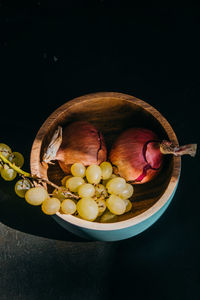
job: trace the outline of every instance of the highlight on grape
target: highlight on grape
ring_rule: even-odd
[[[127,183],[125,179],[114,174],[112,164],[107,161],[103,161],[100,165],[92,164],[86,167],[81,163],[76,162],[71,167],[71,174],[66,175],[61,181],[59,186],[46,179],[38,177],[22,170],[24,162],[24,158],[22,154],[18,152],[12,152],[11,148],[5,144],[0,143],[0,173],[2,178],[7,181],[13,181],[17,176],[22,177],[16,181],[14,189],[18,197],[24,198],[27,203],[36,206],[41,206],[42,211],[48,215],[52,215],[58,212],[65,214],[69,214],[88,221],[93,221],[105,223],[110,222],[116,222],[117,216],[129,212],[132,208],[132,197],[134,193],[133,185]],[[49,194],[43,183],[54,187],[52,194]]]

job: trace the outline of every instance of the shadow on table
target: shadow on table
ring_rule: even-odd
[[[9,182],[0,181],[0,222],[1,222],[9,227],[20,231],[38,236],[44,237],[52,239],[69,241],[80,242],[86,242],[90,240],[83,239],[71,233],[60,226],[55,222],[51,216],[46,215],[42,212],[40,207],[35,207],[28,204],[24,199],[17,197],[14,191],[14,184]]]

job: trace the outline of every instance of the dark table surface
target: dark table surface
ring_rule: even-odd
[[[0,141],[8,144],[11,148],[24,154],[25,158],[25,169],[29,171],[29,157],[33,140],[42,123],[57,108],[68,100],[91,92],[112,91],[127,93],[142,99],[157,108],[168,120],[177,134],[180,144],[199,141],[200,53],[199,35],[200,31],[200,8],[195,4],[176,6],[135,6],[125,1],[14,1],[4,1],[0,0]],[[14,194],[14,183],[8,183],[0,179],[0,299],[35,299],[82,299],[165,299],[169,300],[186,299],[200,299],[200,241],[199,151],[196,158],[184,157],[182,161],[182,170],[179,186],[171,204],[162,217],[150,228],[139,235],[124,241],[112,242],[86,241],[64,230],[50,217],[43,214],[39,208],[30,206]]]

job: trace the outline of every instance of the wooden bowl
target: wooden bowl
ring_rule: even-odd
[[[66,103],[53,112],[44,123],[38,132],[32,147],[30,164],[32,173],[42,177],[47,178],[53,182],[59,184],[64,175],[58,164],[52,165],[46,170],[41,163],[42,157],[45,149],[49,143],[55,130],[58,125],[64,126],[74,121],[81,120],[87,120],[96,126],[103,134],[107,145],[108,151],[116,137],[124,130],[131,127],[145,127],[151,129],[158,134],[161,139],[167,139],[178,145],[177,138],[172,128],[168,122],[157,110],[147,103],[139,99],[132,96],[120,93],[110,92],[101,92],[76,98]],[[91,238],[108,241],[125,239],[140,233],[150,226],[161,216],[168,206],[172,199],[178,184],[180,174],[181,162],[181,158],[170,155],[166,155],[164,161],[164,165],[159,175],[149,183],[139,185],[135,185],[135,192],[133,196],[133,210],[117,218],[117,222],[111,223],[105,223],[91,222],[83,220],[74,216],[58,213],[52,217],[62,226],[66,229],[82,237]]]

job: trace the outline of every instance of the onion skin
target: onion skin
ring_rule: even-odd
[[[113,165],[115,174],[119,175],[124,178],[128,181],[132,183],[139,184],[147,182],[151,180],[159,173],[162,166],[163,160],[164,155],[168,154],[172,154],[175,156],[181,156],[186,154],[194,157],[196,154],[197,144],[189,144],[181,146],[174,145],[171,141],[163,140],[164,141],[159,140],[156,134],[152,131],[148,129],[142,128],[130,128],[122,133],[117,139],[114,144],[110,152],[109,159]]]
[[[140,184],[147,182],[153,179],[157,174],[162,164],[163,159],[163,155],[160,150],[158,138],[156,134],[152,131],[148,129],[140,128],[130,128],[122,133],[117,139],[114,144],[110,152],[109,159],[114,166],[114,170],[115,174],[119,175],[129,181]],[[146,151],[144,151],[144,146],[146,147]]]
[[[60,166],[65,173],[68,174],[70,173],[71,165],[77,162],[82,164],[86,166],[93,164],[99,164],[107,159],[107,151],[106,147],[102,133],[97,130],[93,125],[88,122],[84,121],[78,121],[72,123],[63,129],[62,142],[56,154],[55,160],[58,160]]]

